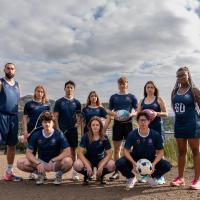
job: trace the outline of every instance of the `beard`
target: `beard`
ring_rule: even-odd
[[[5,75],[7,79],[11,79],[14,78],[14,74],[6,73],[5,74]]]

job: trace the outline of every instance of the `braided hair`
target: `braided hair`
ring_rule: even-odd
[[[180,67],[177,71],[177,72],[182,71],[183,71],[188,74],[188,81],[191,88],[192,94],[194,98],[194,102],[196,106],[197,111],[199,112],[199,106],[198,106],[196,97],[194,92],[194,88],[196,87],[192,79],[192,77],[188,67],[184,66],[186,67]],[[177,92],[180,87],[179,82],[178,84],[177,80],[171,94],[171,104],[172,102],[172,101]],[[174,107],[172,103],[172,107],[174,111]]]

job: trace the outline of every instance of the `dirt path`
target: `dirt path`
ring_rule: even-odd
[[[152,188],[145,184],[141,184],[137,183],[135,187],[132,190],[128,191],[125,190],[125,179],[123,178],[117,181],[113,182],[109,182],[104,186],[100,185],[97,183],[93,182],[88,186],[83,186],[81,181],[77,183],[72,182],[70,179],[70,173],[64,176],[64,180],[62,186],[55,186],[51,184],[51,180],[48,180],[44,185],[40,186],[36,186],[34,181],[30,181],[26,180],[28,176],[24,173],[16,169],[17,174],[22,176],[26,179],[20,183],[6,182],[0,179],[0,200],[65,200],[76,200],[80,199],[95,200],[99,199],[104,200],[127,200],[131,199],[138,200],[136,199],[147,200],[160,200],[164,199],[173,200],[186,200],[193,199],[195,200],[200,199],[200,191],[195,191],[188,189],[193,173],[192,169],[187,169],[185,174],[187,186],[179,188],[170,187],[169,182],[176,173],[176,169],[174,169],[166,176],[167,182],[164,186]],[[6,158],[4,155],[0,155],[0,177],[2,178],[3,174],[6,164]],[[48,174],[48,178],[52,179],[54,174]],[[16,160],[21,156],[23,155],[18,155]]]

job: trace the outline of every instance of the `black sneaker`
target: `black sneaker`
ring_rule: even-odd
[[[90,180],[88,176],[84,176],[84,180],[83,184],[85,185],[89,185],[89,182]]]
[[[114,172],[114,173],[109,179],[112,181],[119,179],[119,172]]]
[[[100,182],[103,186],[104,185],[106,184],[106,180],[105,177],[100,177]]]

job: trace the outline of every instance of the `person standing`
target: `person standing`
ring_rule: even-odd
[[[75,84],[73,81],[70,80],[65,83],[64,89],[65,91],[65,96],[59,99],[55,102],[54,112],[56,119],[56,126],[63,132],[65,136],[68,141],[70,148],[73,161],[77,160],[76,159],[76,153],[75,151],[78,145],[78,137],[77,124],[76,115],[81,112],[81,104],[78,100],[74,98]],[[79,177],[76,171],[72,169],[72,179],[78,182],[79,178]]]
[[[28,144],[27,143],[30,139],[31,135],[33,134],[35,129],[42,126],[41,119],[41,115],[46,111],[50,111],[50,104],[48,100],[46,91],[42,85],[38,85],[37,87],[36,85],[34,92],[33,99],[27,102],[24,107],[24,113],[22,121],[23,135],[24,136],[23,141],[24,144]],[[32,172],[29,176],[29,179],[33,180],[37,178],[37,174],[33,173]],[[35,156],[36,154],[37,149],[35,149],[33,153]]]
[[[137,99],[134,94],[128,93],[128,81],[127,77],[120,77],[118,80],[118,85],[119,93],[114,94],[110,97],[108,113],[112,116],[114,117],[113,134],[112,141],[113,139],[114,155],[114,159],[115,161],[119,159],[120,157],[122,142],[124,138],[126,140],[128,133],[132,131],[133,127],[132,122],[132,117],[136,114],[135,110],[137,109],[137,105],[138,103]],[[126,110],[129,112],[129,116],[130,116],[128,120],[122,122],[115,119],[118,110]],[[110,178],[110,180],[115,180],[119,178],[119,174],[116,170]]]
[[[173,179],[171,183],[172,186],[178,186],[185,185],[184,176],[184,169],[186,161],[187,145],[188,142],[192,152],[193,156],[194,168],[194,177],[189,188],[199,190],[200,188],[200,130],[200,116],[198,112],[200,107],[200,90],[194,85],[189,69],[186,67],[182,67],[177,70],[176,75],[177,78],[175,86],[171,94],[171,98],[173,109],[175,113],[175,120],[174,131],[178,149],[178,176]]]
[[[165,139],[164,133],[164,129],[163,124],[162,117],[167,117],[168,115],[166,105],[162,97],[160,96],[159,95],[159,90],[158,88],[153,81],[149,81],[145,84],[144,89],[144,98],[140,100],[139,104],[138,105],[138,112],[143,111],[141,110],[149,109],[153,111],[153,118],[155,118],[151,123],[150,121],[149,128],[150,128],[158,132],[161,136],[163,140],[163,144],[164,142],[164,137]],[[156,179],[157,183],[161,185],[165,183],[165,180],[163,176],[162,176],[158,178],[160,179]],[[145,176],[141,178],[140,182],[146,182],[145,178],[147,178]]]
[[[13,170],[13,165],[15,157],[15,153],[16,145],[18,141],[18,105],[20,97],[20,91],[18,82],[14,80],[14,78],[16,70],[15,65],[12,63],[7,63],[4,68],[5,77],[1,78],[0,81],[0,125],[1,143],[3,143],[7,145],[7,165],[4,177],[4,180],[9,181],[20,181],[23,179],[20,177],[15,175],[14,171]]]

